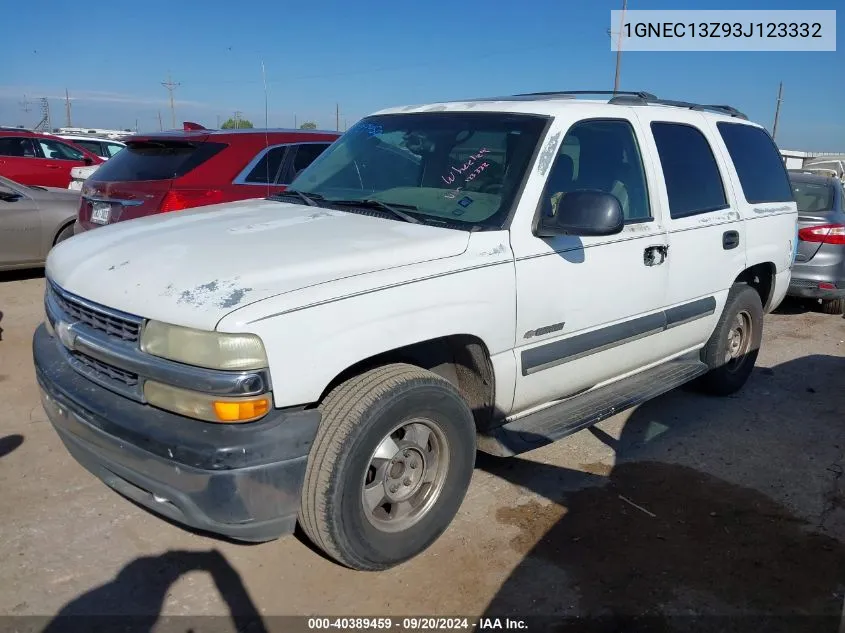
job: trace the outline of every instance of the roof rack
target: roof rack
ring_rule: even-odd
[[[613,95],[607,103],[619,105],[662,105],[683,108],[700,111],[709,111],[747,120],[747,116],[737,109],[727,105],[701,104],[691,102],[661,99],[651,93],[643,91],[580,90],[572,91],[555,91],[524,93],[513,95],[510,99],[523,100],[529,100],[553,98],[574,98],[579,95]]]

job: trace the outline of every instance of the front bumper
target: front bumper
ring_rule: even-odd
[[[69,365],[56,340],[40,325],[33,338],[33,350],[37,379],[41,389],[43,406],[56,431],[73,457],[110,487],[153,512],[188,526],[243,541],[266,541],[294,531],[307,459],[320,419],[318,410],[275,411],[258,422],[236,425],[206,423],[173,414],[123,397],[88,380]]]

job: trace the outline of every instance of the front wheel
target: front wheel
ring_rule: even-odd
[[[447,381],[428,371],[407,364],[392,364],[357,375],[332,390],[320,405],[322,421],[309,456],[302,496],[300,523],[309,538],[329,556],[352,569],[375,570],[390,568],[424,551],[445,531],[459,509],[469,485],[475,461],[475,429],[471,411],[457,390]]]
[[[709,341],[702,351],[701,359],[710,369],[697,383],[705,391],[715,395],[730,395],[744,386],[755,365],[762,337],[763,313],[761,298],[756,290],[745,284],[737,284],[731,288],[723,312]]]

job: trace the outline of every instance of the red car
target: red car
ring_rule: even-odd
[[[257,129],[211,130],[186,122],[184,130],[147,134],[139,134],[123,139],[127,146],[95,171],[84,183],[75,232],[89,230],[98,226],[154,214],[243,199],[264,197],[282,191],[298,172],[306,167],[338,137],[340,133],[311,130],[269,130]]]
[[[21,184],[63,188],[67,188],[71,179],[70,172],[72,168],[103,163],[102,159],[89,151],[70,142],[51,135],[14,128],[0,128],[0,175]]]

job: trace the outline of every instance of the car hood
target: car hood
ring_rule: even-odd
[[[66,290],[84,298],[135,315],[196,328],[213,329],[222,317],[238,308],[269,297],[357,275],[460,255],[468,248],[469,232],[401,222],[392,219],[265,200],[249,200],[142,218],[85,232],[57,245],[47,257],[47,277]]]

